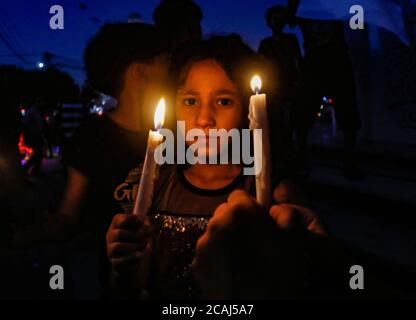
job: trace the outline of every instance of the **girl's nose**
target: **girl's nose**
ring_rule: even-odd
[[[210,103],[206,102],[205,103],[201,103],[199,110],[199,111],[195,120],[195,123],[198,128],[204,129],[213,127],[215,124],[215,120],[214,111]]]

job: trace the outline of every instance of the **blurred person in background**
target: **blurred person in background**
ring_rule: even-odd
[[[117,99],[117,106],[113,111],[85,122],[77,131],[69,143],[64,146],[63,161],[67,171],[67,181],[60,208],[57,214],[45,214],[45,221],[41,230],[24,230],[14,235],[17,244],[32,243],[35,239],[40,241],[69,239],[75,234],[90,234],[99,243],[103,242],[105,231],[111,221],[114,212],[118,212],[117,204],[112,196],[118,181],[126,176],[130,168],[144,161],[148,130],[153,127],[153,108],[164,92],[168,62],[167,56],[168,44],[157,28],[151,25],[139,23],[119,23],[104,25],[87,45],[84,57],[88,80],[96,90]]]
[[[42,159],[44,155],[45,147],[46,143],[45,138],[45,123],[42,117],[41,111],[37,103],[36,103],[26,111],[27,115],[24,117],[23,124],[23,133],[24,143],[34,151],[31,157],[24,165],[25,171],[29,174],[36,176],[40,174],[41,172]]]
[[[154,22],[166,35],[170,40],[170,45],[174,48],[184,43],[196,41],[202,38],[201,22],[203,18],[203,14],[199,6],[193,0],[162,0],[160,4],[154,9],[153,18]]]
[[[307,159],[308,139],[308,133],[315,120],[324,96],[332,97],[338,130],[342,131],[343,139],[342,158],[345,176],[352,179],[360,179],[364,176],[357,164],[356,153],[357,133],[361,126],[360,116],[358,110],[353,66],[350,59],[348,47],[344,33],[344,21],[322,21],[297,18],[297,22],[302,30],[304,41],[304,51],[305,51],[299,98],[296,111],[295,121],[298,133],[297,138],[297,144],[302,155]]]
[[[284,152],[293,156],[292,146],[287,143],[292,140],[294,104],[296,100],[301,72],[302,58],[300,49],[297,38],[294,34],[284,32],[285,26],[289,24],[292,18],[291,13],[291,8],[278,5],[268,9],[265,16],[267,24],[273,31],[273,35],[262,40],[259,47],[258,52],[267,59],[272,70],[271,75],[272,79],[267,79],[267,83],[274,83],[274,88],[268,96],[268,110],[270,122],[272,151],[273,155],[277,158]],[[295,162],[291,159],[291,163],[292,171],[296,172]],[[289,163],[284,166],[289,168]],[[280,129],[275,130],[276,126]],[[286,146],[284,150],[282,146]]]

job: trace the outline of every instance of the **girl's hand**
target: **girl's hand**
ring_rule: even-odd
[[[306,202],[294,185],[283,180],[274,190],[274,199],[278,204],[272,206],[269,211],[270,215],[276,223],[279,229],[285,230],[292,229],[300,229],[307,230],[318,235],[326,235],[326,232],[318,216],[310,209],[305,206]]]
[[[124,271],[137,270],[146,253],[150,250],[150,227],[147,221],[136,215],[120,214],[114,215],[114,218],[106,236],[107,252],[107,256],[111,264],[113,272],[120,273]]]
[[[193,266],[196,278],[203,292],[203,298],[214,299],[258,299],[296,296],[298,292],[303,273],[303,267],[297,246],[297,239],[291,239],[284,233],[278,231],[273,220],[261,209],[255,200],[242,190],[232,192],[227,202],[219,206],[216,210],[208,225],[207,230],[197,242],[196,255]]]
[[[292,229],[305,229],[315,234],[320,235],[326,235],[326,232],[319,219],[313,211],[305,207],[296,205],[288,204],[281,204],[275,205],[270,208],[269,213],[279,228],[283,230]]]

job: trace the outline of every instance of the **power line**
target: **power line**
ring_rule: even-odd
[[[50,52],[50,55],[55,58],[59,59],[64,60],[75,63],[80,63],[80,61],[72,58],[65,57],[65,56],[53,53]]]
[[[82,67],[72,65],[63,63],[56,63],[58,64],[53,64],[59,67],[67,68],[77,70],[84,71],[86,70]]]
[[[6,11],[2,10],[1,12],[0,10],[0,22],[3,26],[3,30],[5,30],[8,36],[12,38],[14,45],[14,47],[20,49],[19,51],[25,51],[21,49],[23,48],[21,44],[21,38],[17,31],[15,30],[17,30],[14,23],[12,21]],[[9,25],[8,21],[9,22],[11,23]]]
[[[40,56],[44,53],[20,53],[20,55],[24,57],[33,56]],[[12,57],[16,56],[13,54],[2,54],[1,56],[0,54],[0,58],[5,57],[3,58]]]
[[[3,41],[6,46],[13,54],[15,56],[21,60],[23,62],[27,64],[34,64],[28,60],[23,56],[18,53],[14,48],[13,46],[1,31],[0,32],[0,37]]]
[[[10,33],[8,28],[4,22],[2,16],[0,16],[0,32],[1,32],[6,35],[7,35],[8,41],[15,49],[17,47],[16,42],[16,41],[10,37]]]
[[[36,53],[24,53],[22,54],[15,51],[15,53],[12,54],[0,55],[0,58],[18,57],[18,58],[22,57],[35,56],[39,57],[40,60],[46,60],[42,62],[44,62],[44,63],[57,66],[71,69],[80,70],[84,71],[85,69],[81,66],[79,64],[79,61],[75,60],[76,59],[67,58],[63,56],[48,52]],[[55,63],[51,62],[51,58],[54,60],[66,60],[69,62],[59,62],[59,61]],[[73,63],[78,64],[78,65],[74,65]],[[49,58],[45,57],[47,56],[51,57]],[[34,64],[31,61],[30,64]],[[16,57],[16,53],[19,55],[17,56]]]
[[[65,60],[76,63],[80,63],[80,60],[75,59],[66,57],[62,55],[56,54],[52,52],[48,51],[43,51],[45,52],[25,53],[20,53],[20,55],[25,57],[32,56],[41,56],[45,54],[46,53],[53,57],[57,59]],[[15,55],[13,54],[2,54],[4,55],[0,55],[0,57],[10,57]]]

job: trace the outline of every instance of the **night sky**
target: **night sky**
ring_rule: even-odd
[[[142,16],[144,22],[152,23],[152,12],[160,0],[87,0],[83,1],[65,0],[44,0],[40,1],[18,0],[1,1],[0,8],[0,31],[14,51],[22,55],[25,61],[16,56],[6,45],[4,41],[0,41],[0,64],[17,64],[26,68],[33,68],[41,59],[41,54],[46,51],[68,58],[53,61],[76,67],[63,69],[71,74],[80,85],[84,79],[84,72],[75,68],[83,68],[82,56],[87,40],[95,34],[103,22],[115,22],[126,21],[131,12],[139,12]],[[246,42],[254,48],[258,46],[260,39],[270,35],[271,31],[267,28],[264,17],[265,10],[277,2],[272,0],[241,1],[211,0],[196,0],[203,10],[204,16],[202,24],[204,34],[238,32]],[[49,9],[53,4],[58,4],[64,7],[64,30],[50,30],[49,25],[50,16]],[[79,6],[82,2],[86,6]]]

